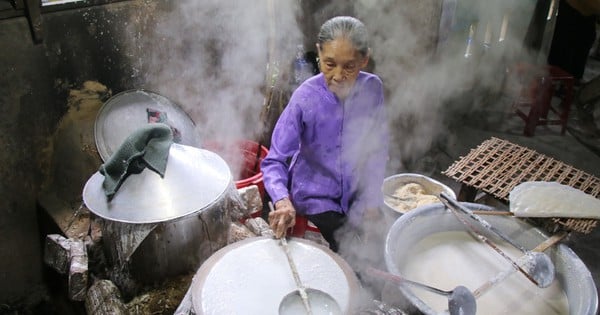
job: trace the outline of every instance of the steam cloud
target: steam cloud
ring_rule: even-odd
[[[388,168],[392,172],[403,171],[404,162],[419,158],[445,133],[447,117],[486,104],[477,104],[477,91],[467,90],[474,85],[487,89],[494,89],[501,85],[501,63],[523,53],[523,36],[533,9],[533,4],[515,0],[445,0],[444,8],[452,13],[452,23],[438,26],[442,16],[442,4],[437,0],[396,2],[391,0],[330,1],[326,4],[314,4],[317,10],[310,16],[301,16],[299,1],[258,1],[188,1],[170,1],[164,8],[154,2],[144,2],[131,25],[146,25],[142,30],[131,30],[129,35],[138,46],[130,48],[131,62],[147,88],[165,95],[180,104],[196,123],[200,139],[253,139],[262,131],[260,113],[265,101],[264,88],[269,57],[279,62],[278,67],[288,69],[297,43],[304,43],[308,49],[312,49],[320,23],[335,15],[353,14],[365,22],[371,34],[373,71],[383,79],[387,92],[386,101],[394,134],[391,160]],[[491,39],[490,52],[483,62],[464,59],[470,24],[474,26],[473,50],[480,52],[488,27]],[[504,15],[508,17],[507,33],[500,51],[498,40]],[[153,23],[143,23],[143,19],[158,19]]]
[[[153,29],[145,29],[141,35],[130,31],[130,36],[140,37],[131,42],[138,43],[139,47],[130,47],[137,59],[132,57],[132,63],[140,66],[145,87],[163,94],[178,103],[196,123],[199,136],[202,140],[254,139],[260,130],[260,114],[265,98],[264,91],[266,67],[269,61],[269,47],[275,47],[274,52],[280,55],[271,56],[271,60],[279,58],[289,60],[293,54],[293,47],[303,38],[294,19],[298,9],[296,1],[221,1],[217,0],[201,1],[170,1],[165,9],[149,2],[140,7],[140,12],[132,17],[136,22],[154,15],[158,20],[153,23],[144,23]],[[272,40],[275,46],[270,46]]]
[[[535,4],[518,0],[473,0],[445,1],[444,12],[439,0],[396,1],[392,0],[359,0],[352,2],[337,0],[321,6],[313,16],[303,18],[316,24],[307,26],[316,32],[320,24],[332,16],[352,13],[363,21],[371,33],[373,69],[382,79],[386,88],[386,97],[393,136],[389,169],[393,171],[402,170],[404,162],[421,157],[447,133],[449,119],[460,119],[461,115],[486,104],[480,95],[499,89],[506,63],[512,60],[530,61],[536,59],[521,45]],[[296,19],[299,13],[299,1],[252,1],[188,0],[172,2],[151,30],[144,30],[145,35],[133,34],[150,49],[144,51],[131,47],[140,58],[132,58],[132,63],[142,68],[148,88],[161,92],[179,103],[196,123],[201,139],[220,138],[254,138],[260,127],[260,113],[265,97],[261,90],[265,83],[265,72],[272,38],[280,67],[286,67],[291,60],[296,44],[305,42]],[[483,57],[466,59],[464,55],[471,25],[473,25],[473,50],[478,55],[487,35],[491,38],[489,52]],[[351,257],[357,264],[376,265],[383,263],[372,260],[383,253],[370,251],[356,252]],[[387,230],[381,228],[381,222],[375,222],[374,236],[368,239],[377,244],[367,244],[365,248],[381,248]],[[499,42],[504,16],[507,16],[508,25],[504,40]],[[135,18],[147,18],[145,11],[156,9],[147,3]],[[438,25],[450,8],[452,19],[446,24]],[[317,34],[307,34],[311,44]],[[356,244],[353,233],[350,244]],[[273,4],[274,12],[268,9]]]
[[[460,115],[482,106],[490,106],[481,102],[482,94],[500,89],[505,67],[511,60],[532,61],[532,57],[523,48],[523,40],[533,9],[533,4],[512,0],[508,1],[494,0],[480,1],[474,0],[444,1],[444,11],[440,12],[442,5],[439,1],[408,1],[400,5],[396,2],[363,0],[357,2],[356,13],[369,28],[372,35],[373,58],[376,62],[375,71],[383,80],[388,90],[387,101],[392,127],[395,132],[389,169],[393,171],[403,170],[403,161],[409,161],[422,157],[435,142],[447,135],[448,121],[460,119]],[[469,60],[464,57],[471,24],[475,27],[472,42],[473,55]],[[479,56],[487,33],[491,39],[489,50],[484,57]],[[508,25],[502,44],[499,40],[503,19],[506,14]],[[436,25],[445,19],[447,24]]]

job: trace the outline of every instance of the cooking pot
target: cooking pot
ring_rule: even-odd
[[[230,220],[228,211],[230,204],[239,201],[239,195],[233,183],[231,172],[223,159],[213,152],[185,145],[171,144],[164,178],[147,168],[138,174],[133,174],[127,177],[112,199],[107,201],[102,185],[105,176],[97,171],[87,182],[83,191],[83,198],[86,205],[93,213],[107,220],[103,226],[103,243],[110,259],[114,266],[126,264],[134,279],[145,284],[187,271],[192,272],[215,251],[226,245],[228,228]]]
[[[403,267],[409,263],[414,255],[413,251],[420,240],[439,233],[453,231],[464,231],[465,227],[453,214],[442,205],[438,203],[417,208],[402,216],[391,226],[385,242],[385,261],[389,272],[411,279],[411,274],[402,274]],[[589,271],[585,265],[570,248],[563,244],[558,244],[546,251],[554,264],[559,287],[563,290],[568,301],[569,314],[586,315],[596,315],[598,299],[596,287]],[[520,219],[507,216],[490,216],[484,218],[497,229],[502,231],[517,243],[528,249],[532,249],[547,239],[547,235],[537,228]],[[384,290],[384,300],[397,304],[405,304],[405,308],[414,310],[427,315],[438,313],[422,300],[412,288],[401,286]],[[489,206],[471,203],[462,203],[471,210],[494,210]],[[465,276],[474,271],[465,268],[454,272]],[[493,294],[498,292],[490,291],[491,298],[500,299]],[[483,233],[488,239],[494,239],[494,236]],[[473,252],[468,252],[468,257],[474,257]],[[445,256],[438,256],[439,261],[443,261]],[[501,260],[500,255],[492,256]],[[468,287],[473,291],[478,287]],[[420,261],[421,266],[425,266],[424,262]],[[529,299],[521,302],[528,303]],[[516,272],[516,276],[523,276]],[[479,312],[482,305],[478,305]]]
[[[219,314],[277,315],[282,301],[291,293],[298,290],[285,253],[278,240],[268,237],[254,237],[231,244],[219,250],[203,263],[195,275],[190,288],[194,310],[197,315]],[[356,275],[343,259],[328,248],[300,238],[290,238],[288,246],[296,266],[299,278],[308,291],[317,290],[325,293],[333,298],[341,310],[343,314],[350,314],[358,299],[360,286]]]

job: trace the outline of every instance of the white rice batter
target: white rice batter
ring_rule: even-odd
[[[522,183],[517,186],[511,191],[509,196],[510,204],[510,210],[515,216],[526,217],[564,217],[579,218],[600,219],[600,200],[597,198],[578,189],[555,182],[532,181]]]
[[[459,285],[466,286],[472,292],[499,273],[511,268],[511,264],[487,245],[475,239],[465,232],[453,231],[434,234],[420,241],[405,258],[405,264],[401,271],[404,276],[408,279],[449,291]],[[498,314],[530,314],[535,315],[568,314],[568,300],[557,279],[549,288],[539,288],[519,272],[515,271],[512,275],[497,284],[477,299],[477,314],[493,315]],[[411,291],[434,310],[442,312],[448,309],[448,298],[422,289],[411,287]],[[508,244],[495,242],[496,245],[516,261],[523,253]]]

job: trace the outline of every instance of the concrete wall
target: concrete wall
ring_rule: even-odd
[[[27,22],[23,17],[9,20],[0,21],[0,37],[3,42],[0,52],[0,110],[2,118],[0,122],[0,173],[2,177],[0,184],[0,262],[0,297],[3,302],[10,301],[41,290],[41,262],[38,231],[36,217],[36,194],[41,175],[38,168],[39,149],[45,145],[43,135],[50,134],[61,112],[53,86],[52,70],[47,58],[44,46],[33,46]]]
[[[114,89],[135,85],[133,80],[122,80],[131,77],[124,69],[114,69],[119,62],[119,56],[107,38],[90,34],[90,27],[104,23],[110,18],[129,15],[130,6],[119,4],[113,6],[109,11],[104,7],[43,14],[44,42],[37,45],[33,43],[26,17],[0,20],[0,39],[2,43],[0,50],[0,136],[0,176],[0,258],[0,303],[33,302],[44,294],[40,239],[36,211],[36,198],[43,175],[40,165],[41,151],[66,108],[66,97],[68,90],[89,79],[110,82]],[[97,17],[96,21],[86,19],[86,17]]]
[[[80,89],[84,81],[92,80],[104,84],[115,94],[124,90],[144,88],[166,96],[182,106],[197,123],[209,131],[224,127],[243,135],[253,136],[264,99],[260,89],[264,84],[264,70],[267,62],[266,39],[270,35],[268,22],[293,24],[291,31],[283,28],[276,32],[282,57],[291,59],[294,50],[284,53],[303,37],[294,19],[298,7],[295,2],[275,5],[275,13],[268,16],[267,5],[274,2],[230,2],[224,5],[218,1],[143,1],[139,0],[63,11],[43,13],[43,43],[33,44],[26,17],[20,17],[0,20],[0,146],[0,267],[0,305],[36,304],[47,294],[41,245],[45,235],[40,235],[39,215],[37,198],[48,161],[42,151],[67,109],[67,98],[70,89]]]

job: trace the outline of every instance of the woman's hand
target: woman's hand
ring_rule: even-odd
[[[295,220],[296,212],[294,207],[288,197],[280,200],[275,203],[275,210],[269,213],[269,224],[274,233],[276,238],[284,237],[287,229],[293,227],[295,224]]]

